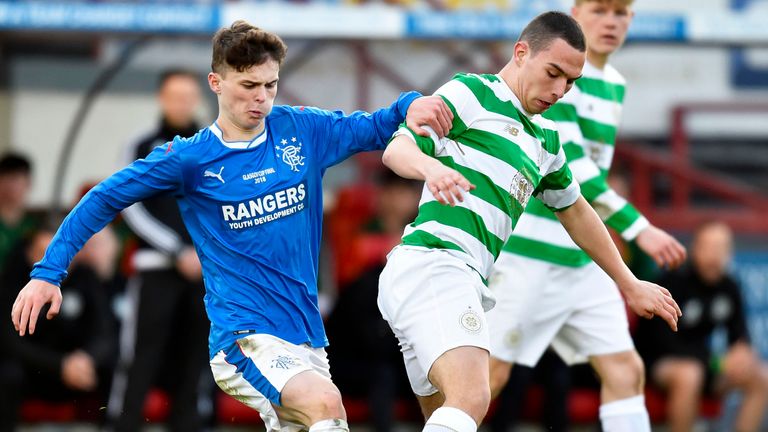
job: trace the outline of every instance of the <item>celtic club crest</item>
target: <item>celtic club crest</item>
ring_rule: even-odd
[[[511,197],[519,203],[522,207],[526,207],[534,188],[530,182],[522,173],[519,172],[513,177],[509,192]]]
[[[282,152],[281,158],[283,162],[290,166],[292,171],[298,172],[300,170],[296,166],[303,166],[305,157],[300,155],[300,152],[302,147],[302,143],[297,141],[296,137],[292,137],[289,144],[287,139],[281,139],[281,146],[277,146],[275,147],[277,151]],[[279,152],[277,156],[280,156]]]

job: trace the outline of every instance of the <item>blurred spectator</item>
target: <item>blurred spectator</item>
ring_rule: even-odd
[[[208,391],[199,391],[204,379],[212,383],[207,368],[207,337],[209,326],[203,303],[204,291],[200,264],[182,220],[176,201],[173,196],[163,195],[137,203],[123,211],[123,218],[138,238],[138,249],[133,257],[133,266],[137,272],[127,285],[128,314],[121,328],[120,356],[108,406],[109,424],[117,432],[133,432],[140,429],[146,395],[152,387],[160,384],[161,376],[171,399],[169,426],[174,431],[194,432],[203,429],[204,415],[200,411],[199,398],[209,402],[202,405],[210,407]],[[199,128],[193,117],[200,104],[200,88],[197,75],[185,70],[168,70],[161,75],[157,95],[162,116],[156,128],[128,147],[129,162],[146,157],[156,147],[170,141],[176,136],[188,137],[194,135]]]
[[[0,326],[0,431],[11,431],[15,429],[21,404],[27,397],[55,402],[74,402],[77,411],[95,417],[105,403],[116,352],[114,319],[102,283],[109,269],[106,263],[115,261],[116,243],[112,230],[107,227],[91,239],[76,257],[68,276],[60,288],[67,299],[62,303],[59,316],[52,321],[42,320],[35,333],[24,338],[19,337],[12,325],[3,319]],[[10,253],[0,280],[0,306],[3,314],[9,314],[16,295],[28,280],[33,264],[41,259],[53,235],[50,230],[39,230],[28,241],[21,244]]]
[[[0,268],[5,261],[6,257],[19,240],[30,234],[37,224],[35,219],[27,214],[27,200],[31,185],[31,164],[24,156],[8,153],[0,158]]]
[[[388,432],[394,430],[394,412],[396,399],[410,394],[397,340],[379,312],[377,307],[378,277],[385,264],[387,252],[399,242],[405,226],[414,219],[420,193],[417,182],[401,178],[389,170],[384,170],[376,194],[376,212],[374,217],[360,227],[357,237],[347,244],[335,246],[339,248],[348,247],[354,249],[345,255],[365,256],[359,275],[353,282],[341,286],[338,300],[326,324],[326,331],[331,342],[328,351],[334,379],[343,394],[364,397],[368,400],[372,424],[374,432]]]
[[[718,394],[735,389],[743,391],[743,401],[735,424],[727,430],[742,431],[757,431],[768,401],[768,366],[762,363],[750,345],[739,287],[727,272],[732,252],[732,233],[728,226],[719,222],[709,222],[699,227],[694,234],[690,265],[678,271],[665,274],[659,284],[668,288],[681,307],[683,314],[678,323],[679,331],[675,333],[666,328],[659,320],[641,320],[638,329],[638,344],[647,361],[650,380],[668,392],[668,414],[671,432],[691,431],[695,423],[702,394],[706,392]],[[720,357],[710,349],[710,343],[713,333],[718,327],[727,330],[728,350]]]

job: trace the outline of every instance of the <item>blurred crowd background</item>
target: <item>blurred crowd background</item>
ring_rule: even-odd
[[[0,1],[0,318],[0,428],[106,428],[129,431],[165,423],[170,430],[189,431],[228,427],[261,430],[257,415],[215,389],[205,359],[206,328],[198,268],[177,254],[186,241],[166,203],[155,202],[122,217],[90,241],[69,271],[61,317],[41,326],[34,338],[19,339],[7,318],[15,295],[27,280],[31,265],[40,258],[60,219],[91,186],[141,154],[143,148],[212,123],[216,100],[204,80],[210,68],[210,35],[239,17],[283,36],[289,47],[276,103],[369,111],[390,103],[400,91],[415,89],[427,95],[457,72],[491,72],[506,64],[518,32],[532,16],[547,9],[569,10],[570,0],[439,0],[95,1]],[[716,313],[704,332],[665,345],[632,320],[640,351],[649,362],[693,338],[704,337],[709,375],[716,375],[735,339],[747,342],[764,360],[768,359],[768,28],[768,0],[635,0],[636,17],[626,46],[612,57],[612,64],[625,75],[628,85],[612,181],[653,223],[672,232],[692,248],[692,269],[704,286],[726,280],[738,289],[739,301]],[[383,170],[378,153],[358,156],[328,171],[325,184],[326,230],[320,276],[322,310],[327,318],[332,372],[344,395],[352,426],[383,432],[419,423],[418,411],[406,381],[397,344],[375,306],[377,280],[387,252],[397,243],[404,225],[413,219],[421,187]],[[512,430],[513,424],[543,425],[552,430],[597,430],[598,385],[588,368],[567,369],[554,357],[544,359],[536,371],[517,367],[508,391],[489,416],[487,430]],[[706,384],[698,416],[701,429],[728,430],[742,395],[727,395]],[[671,277],[631,245],[616,239],[626,259],[638,276],[654,279]],[[662,431],[667,415],[667,391],[649,378],[647,401],[652,420]],[[172,230],[152,229],[152,218],[165,218]]]

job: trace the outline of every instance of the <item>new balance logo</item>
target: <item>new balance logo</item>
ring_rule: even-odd
[[[519,134],[519,129],[509,124],[506,124],[503,130],[513,136],[517,137]]]
[[[214,171],[206,170],[205,169],[203,177],[211,177],[216,178],[222,182],[220,183],[225,183],[224,179],[223,179],[221,174],[222,174],[224,167],[225,166],[222,166],[219,171],[218,173],[212,172]]]

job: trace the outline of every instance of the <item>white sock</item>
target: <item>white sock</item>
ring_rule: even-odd
[[[309,432],[349,432],[349,428],[348,424],[345,420],[339,419],[326,419],[318,422],[309,427]]]
[[[644,401],[643,394],[632,397],[615,401],[601,405],[599,411],[602,428],[604,432],[651,432],[649,416]]]
[[[427,421],[425,426],[421,432],[476,432],[478,426],[472,417],[460,409],[451,407],[441,407],[434,411]]]

